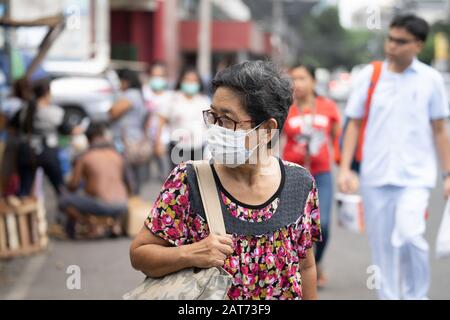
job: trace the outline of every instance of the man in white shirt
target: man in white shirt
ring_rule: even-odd
[[[386,59],[383,64],[381,74],[375,88],[366,125],[360,174],[361,192],[363,196],[367,231],[371,248],[373,263],[379,268],[380,286],[378,293],[381,299],[426,299],[429,286],[429,269],[428,254],[429,248],[424,236],[426,224],[425,215],[431,190],[435,187],[437,172],[436,150],[439,156],[444,173],[444,191],[447,198],[450,194],[450,146],[446,123],[449,113],[449,106],[442,76],[435,70],[417,60],[417,56],[423,48],[429,29],[427,22],[413,15],[395,17],[391,24],[385,46]],[[350,169],[365,111],[364,107],[373,70],[372,65],[362,70],[350,97],[345,112],[350,121],[344,136],[343,150],[337,187],[343,192],[355,192],[355,178]]]

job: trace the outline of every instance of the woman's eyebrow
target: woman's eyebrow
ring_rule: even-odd
[[[234,112],[230,109],[226,107],[215,107],[215,106],[211,104],[210,108],[214,111],[220,111],[222,113],[234,115]]]

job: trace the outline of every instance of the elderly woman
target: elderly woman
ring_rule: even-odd
[[[208,141],[213,159],[211,166],[221,204],[227,235],[219,236],[209,233],[192,164],[183,162],[173,170],[164,185],[143,228],[133,241],[130,252],[133,267],[152,277],[159,277],[189,267],[207,268],[219,265],[233,276],[232,285],[228,292],[228,299],[316,299],[316,271],[312,243],[320,239],[318,196],[314,179],[306,169],[299,165],[280,160],[272,155],[271,148],[275,145],[276,131],[282,129],[292,101],[292,89],[290,81],[279,73],[270,62],[252,61],[232,66],[219,72],[213,81],[214,94],[211,108],[202,112],[208,128]]]

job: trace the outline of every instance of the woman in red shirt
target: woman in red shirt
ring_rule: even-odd
[[[338,107],[332,100],[316,95],[315,90],[315,69],[309,66],[297,65],[291,68],[290,73],[294,86],[294,103],[291,107],[283,130],[286,137],[286,142],[283,152],[283,159],[300,164],[308,169],[315,179],[318,187],[321,216],[322,242],[317,243],[315,255],[318,275],[318,285],[324,285],[326,279],[322,271],[320,264],[328,239],[330,216],[333,198],[333,185],[331,171],[332,156],[331,144],[337,145],[340,132],[340,119]]]

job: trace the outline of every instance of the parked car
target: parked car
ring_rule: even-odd
[[[109,111],[118,94],[120,85],[118,77],[114,70],[108,69],[97,75],[80,75],[57,77],[51,81],[51,89],[53,102],[58,105],[64,108],[68,114],[68,121],[73,124],[78,123],[87,116],[93,121],[107,121],[109,118]]]
[[[332,99],[338,102],[345,102],[348,98],[350,94],[351,90],[351,75],[348,71],[344,70],[337,70],[331,74],[331,79],[329,83],[329,94]]]

